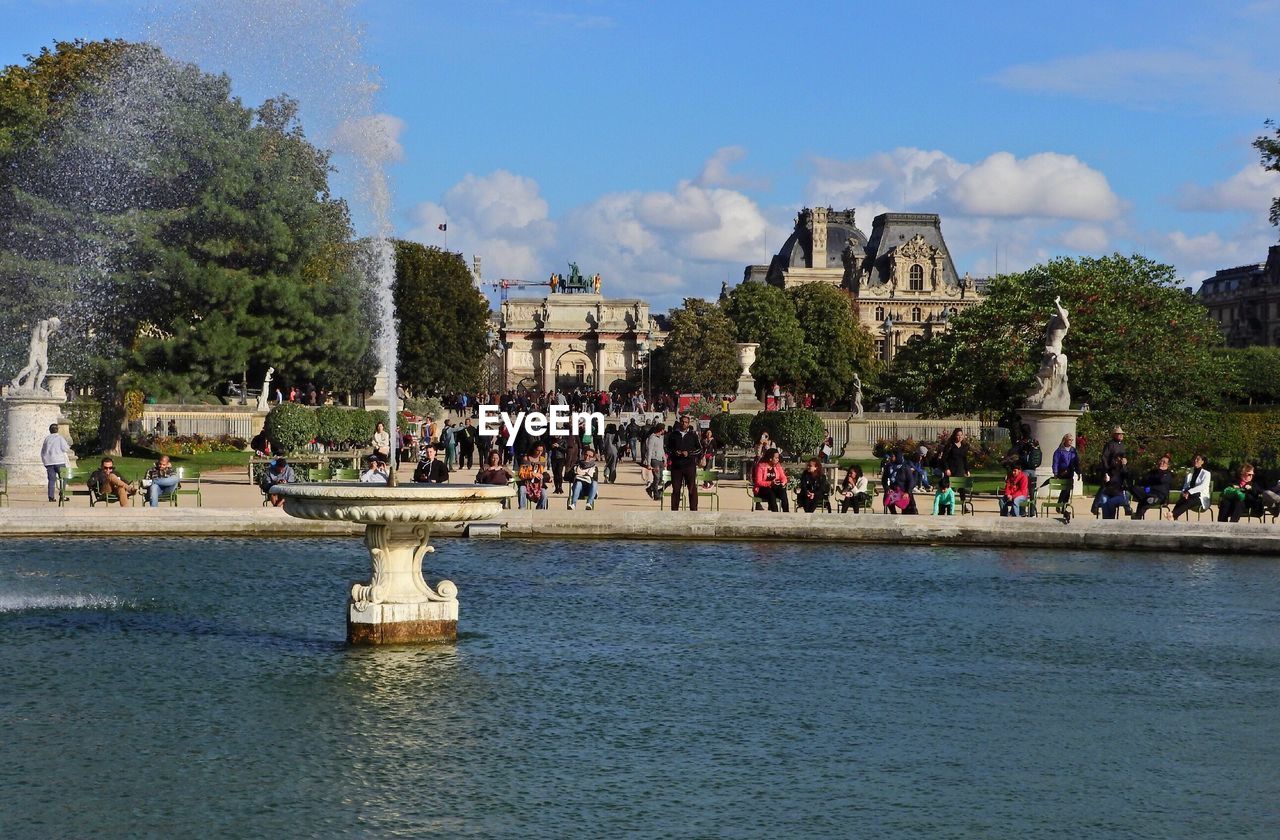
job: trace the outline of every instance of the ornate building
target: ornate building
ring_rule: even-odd
[[[1221,328],[1228,346],[1239,347],[1254,345],[1280,346],[1280,246],[1271,246],[1266,262],[1218,270],[1213,277],[1205,280],[1199,289],[1199,297]]]
[[[624,392],[633,388],[647,361],[647,354],[666,337],[650,314],[648,302],[637,299],[607,299],[593,291],[554,293],[544,298],[521,298],[502,301],[498,321],[498,349],[501,355],[500,376],[504,389],[521,388],[540,391],[584,389],[605,390],[617,387]]]
[[[876,337],[878,354],[888,362],[911,336],[930,336],[944,329],[950,317],[982,300],[983,283],[967,276],[958,277],[942,234],[938,214],[887,213],[874,217],[869,239],[856,225],[854,209],[805,208],[797,215],[793,232],[768,265],[747,266],[744,282],[765,282],[786,289],[813,282],[825,282],[847,291],[854,297],[862,324]]]

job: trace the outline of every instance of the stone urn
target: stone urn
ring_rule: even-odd
[[[759,343],[737,343],[738,357],[742,368],[736,391],[734,406],[735,410],[762,410],[763,405],[758,398],[755,389],[755,382],[750,370],[756,359],[756,353]]]
[[[503,510],[503,500],[514,496],[513,489],[506,485],[414,484],[391,487],[379,483],[294,483],[277,487],[272,491],[284,497],[284,512],[298,518],[365,524],[365,543],[373,565],[370,581],[352,585],[348,604],[347,637],[349,644],[400,644],[456,640],[458,612],[457,588],[451,580],[441,580],[432,588],[422,574],[422,558],[435,550],[428,542],[432,523],[476,521],[495,517]]]

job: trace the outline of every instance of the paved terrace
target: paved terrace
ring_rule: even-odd
[[[698,513],[662,511],[643,492],[638,466],[627,464],[620,467],[618,484],[602,485],[599,504],[594,511],[565,509],[565,496],[553,496],[550,511],[510,510],[498,518],[507,536],[552,538],[792,541],[853,543],[952,545],[1266,555],[1280,556],[1280,526],[1272,524],[1157,520],[1153,511],[1146,521],[1075,519],[1068,525],[1056,518],[999,518],[992,499],[982,501],[977,516],[890,516],[877,513],[772,513],[751,511],[745,482],[728,480],[720,483],[721,510],[714,513],[706,503]],[[143,537],[222,536],[284,537],[356,536],[361,526],[294,519],[279,509],[262,507],[260,491],[247,483],[242,470],[206,474],[203,482],[204,506],[197,509],[189,496],[182,499],[183,507],[90,507],[82,496],[61,509],[47,502],[39,488],[11,488],[11,506],[0,509],[0,537]],[[441,536],[462,534],[462,526],[443,525],[435,532]],[[1087,515],[1087,499],[1077,504]]]

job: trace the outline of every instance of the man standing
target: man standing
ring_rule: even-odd
[[[697,466],[701,453],[701,443],[697,432],[693,430],[691,416],[686,413],[679,418],[677,427],[671,431],[665,444],[666,450],[670,457],[670,471],[672,483],[673,499],[671,507],[672,511],[679,511],[682,486],[688,487],[689,499],[688,510],[697,512],[698,508]]]
[[[472,426],[471,419],[467,418],[455,434],[456,443],[458,450],[458,469],[464,468],[469,469],[473,468],[473,457],[476,441],[475,430]]]
[[[48,483],[48,502],[56,502],[56,498],[59,474],[67,465],[67,454],[71,451],[67,441],[58,432],[58,424],[49,425],[49,433],[43,441],[41,449],[41,459],[46,468]]]
[[[665,467],[666,454],[664,448],[664,425],[658,422],[645,441],[645,461],[652,473],[652,482],[648,490],[650,496],[655,500],[660,499],[663,485],[662,480],[662,473]]]

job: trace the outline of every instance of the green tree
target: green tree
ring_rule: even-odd
[[[751,370],[758,388],[764,388],[775,382],[787,387],[802,386],[813,364],[810,348],[805,344],[805,337],[792,302],[781,289],[762,283],[742,283],[730,291],[724,310],[736,327],[738,341],[758,343],[757,359]]]
[[[398,380],[406,389],[414,391],[471,389],[479,385],[484,357],[488,349],[488,303],[478,289],[461,255],[414,242],[397,241],[394,298],[400,325],[399,339]]]
[[[1274,121],[1268,120],[1265,124],[1272,133],[1261,135],[1254,140],[1253,145],[1260,155],[1263,168],[1268,171],[1280,172],[1280,129]],[[1272,200],[1269,217],[1272,224],[1280,227],[1280,195]]]
[[[100,446],[118,452],[125,391],[134,388],[169,396],[197,394],[250,371],[255,379],[271,364],[296,379],[360,375],[369,337],[360,274],[352,269],[346,206],[327,194],[328,156],[307,143],[296,120],[296,105],[287,99],[271,100],[255,112],[231,97],[229,80],[171,60],[149,44],[63,42],[0,75],[0,179],[0,336],[19,335],[32,320],[57,312],[76,341],[54,342],[54,364],[65,366],[103,400]]]
[[[1088,404],[1107,422],[1157,427],[1184,421],[1218,404],[1231,376],[1219,329],[1196,298],[1183,291],[1173,269],[1140,256],[1115,255],[1099,258],[1060,258],[1021,273],[994,278],[984,301],[952,318],[952,331],[928,343],[911,343],[896,359],[889,379],[915,391],[899,395],[931,414],[990,412],[1008,418],[1020,407],[1040,361],[1044,327],[1058,295],[1072,318],[1064,344],[1073,401]]]
[[[664,347],[667,363],[667,376],[676,390],[684,392],[719,394],[731,392],[735,389],[740,370],[737,352],[735,327],[719,306],[699,298],[686,298],[682,307],[672,310],[670,317],[670,328]]]
[[[750,437],[752,441],[759,440],[762,432],[768,432],[771,439],[781,451],[795,458],[807,457],[813,454],[825,439],[827,433],[824,423],[815,412],[805,409],[790,409],[783,411],[763,411],[754,416],[750,426]]]
[[[1231,377],[1227,389],[1229,397],[1239,402],[1250,404],[1280,404],[1280,347],[1251,346],[1244,348],[1227,348],[1225,352],[1231,368]]]
[[[808,350],[809,367],[804,377],[805,387],[822,403],[835,403],[851,395],[854,374],[868,376],[875,370],[873,337],[859,321],[851,297],[827,283],[808,283],[789,291]]]
[[[274,453],[287,454],[299,451],[314,439],[318,431],[316,411],[298,404],[286,402],[273,407],[266,417],[265,426]]]

